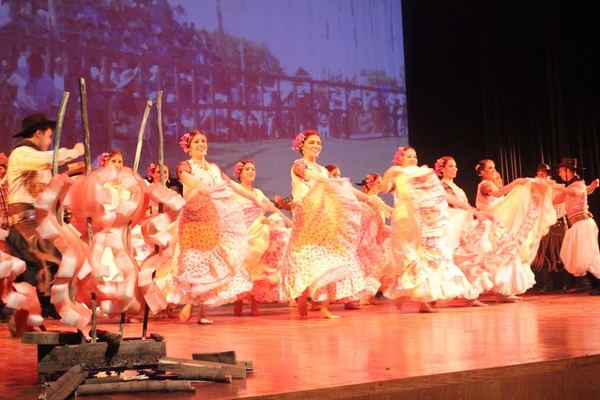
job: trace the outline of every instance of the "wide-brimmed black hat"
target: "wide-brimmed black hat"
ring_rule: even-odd
[[[575,171],[580,171],[585,169],[585,168],[578,165],[578,158],[562,157],[561,162],[557,165],[557,169],[562,167],[574,170]]]
[[[54,128],[56,125],[56,121],[46,119],[45,115],[41,113],[37,113],[27,117],[22,120],[22,131],[12,136],[15,137],[22,137],[26,138],[32,136],[30,135],[40,128],[49,127]]]

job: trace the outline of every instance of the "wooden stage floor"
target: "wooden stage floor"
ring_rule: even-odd
[[[162,393],[93,397],[97,399],[196,399],[271,398],[318,399],[349,398],[395,398],[409,386],[412,391],[424,390],[427,386],[456,385],[454,391],[440,397],[423,394],[412,398],[432,399],[445,398],[479,398],[537,398],[509,382],[521,383],[519,375],[545,373],[549,383],[537,382],[555,395],[544,398],[600,398],[600,390],[593,376],[600,376],[600,297],[583,294],[527,296],[517,304],[493,304],[485,308],[468,307],[460,302],[441,304],[438,314],[418,314],[414,304],[405,304],[405,309],[400,313],[391,302],[351,311],[338,310],[340,306],[332,306],[343,317],[338,320],[321,319],[318,312],[311,312],[308,320],[292,319],[286,307],[266,306],[261,317],[232,317],[230,306],[211,310],[215,325],[200,326],[192,322],[182,323],[175,319],[151,319],[150,330],[166,337],[168,356],[190,358],[193,352],[212,352],[235,350],[241,360],[254,360],[255,371],[245,380],[235,380],[233,384],[198,382],[195,394]],[[36,381],[36,350],[34,345],[23,344],[17,339],[10,338],[6,322],[0,325],[0,399],[36,399],[41,390]],[[589,379],[590,389],[576,383],[583,395],[568,396],[569,389],[558,383],[558,378],[582,377],[585,371],[595,374]],[[480,386],[487,391],[484,396],[474,383],[499,376],[510,384],[493,383],[494,387]],[[142,324],[134,323],[126,326],[126,336],[140,336]],[[118,324],[102,324],[99,328],[118,331]],[[472,382],[470,390],[456,389],[465,380]],[[57,322],[49,323],[49,329],[61,329]],[[513,366],[526,369],[517,372]],[[383,396],[395,390],[395,395]]]

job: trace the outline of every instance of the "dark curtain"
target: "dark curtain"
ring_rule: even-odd
[[[458,182],[473,199],[478,179],[473,169],[478,159],[489,158],[494,160],[506,183],[519,176],[533,176],[538,162],[558,163],[563,156],[577,157],[585,169],[582,175],[588,183],[600,174],[600,1],[536,0],[524,1],[490,0],[403,0],[409,133],[411,145],[417,148],[421,162],[431,165],[442,155],[454,155],[459,166]],[[600,215],[600,192],[590,196],[590,205],[595,215]]]

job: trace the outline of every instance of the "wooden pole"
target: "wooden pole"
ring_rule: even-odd
[[[81,119],[83,134],[84,155],[85,167],[85,174],[88,175],[91,173],[92,162],[91,161],[89,124],[87,110],[87,92],[85,78],[80,78],[79,83],[81,102],[80,101],[81,111]],[[96,294],[92,292],[91,294],[92,308],[92,321],[91,337],[92,343],[96,343]],[[88,243],[91,243],[93,236],[92,221],[89,216],[87,219],[87,225]]]
[[[143,116],[138,133],[138,137],[133,167],[134,172],[138,172],[139,162],[140,162],[143,139],[145,129],[151,108],[152,108],[153,102],[150,100],[148,100],[145,108]]]
[[[58,151],[60,147],[60,143],[64,117],[70,93],[68,92],[64,92],[61,101],[57,118],[57,122],[56,129],[54,137],[53,158],[52,163],[52,174],[57,176],[58,172]]]
[[[162,101],[163,91],[159,91],[157,94],[157,124],[159,143],[159,161],[160,181],[161,185],[165,184],[166,180],[163,173],[164,163],[164,139],[162,121]]]
[[[56,129],[54,137],[53,156],[52,163],[52,175],[54,176],[58,174],[58,154],[60,146],[64,117],[70,93],[68,92],[63,92],[63,95],[61,101],[57,118],[57,122]],[[63,210],[62,206],[59,201],[55,210],[59,224],[62,224],[63,218]]]
[[[165,184],[165,179],[163,171],[164,169],[164,142],[162,122],[162,101],[163,91],[158,91],[157,96],[156,102],[157,118],[157,126],[159,141],[159,172],[161,186]],[[142,339],[146,339],[147,333],[148,324],[149,316],[149,307],[146,303],[144,310],[144,314],[142,328]],[[159,212],[162,212],[162,204],[159,204]]]

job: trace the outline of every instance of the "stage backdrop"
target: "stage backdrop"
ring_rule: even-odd
[[[88,85],[88,104],[93,156],[110,149],[123,150],[127,164],[132,165],[137,133],[146,101],[155,99],[158,90],[164,90],[163,113],[166,159],[171,168],[187,157],[177,146],[181,134],[196,127],[208,133],[209,157],[229,173],[236,160],[254,158],[258,172],[257,185],[269,195],[289,193],[289,168],[297,156],[289,147],[296,132],[311,128],[321,131],[325,146],[319,162],[339,164],[343,174],[358,182],[366,173],[385,171],[397,146],[408,143],[401,6],[400,0],[203,0],[89,0],[77,1],[13,0],[0,3],[0,39],[3,49],[0,55],[0,126],[6,136],[18,131],[22,116],[41,111],[54,118],[63,91],[71,91],[71,98],[65,120],[64,143],[70,145],[81,140],[78,77],[86,78]],[[156,119],[153,111],[146,132],[140,173],[158,157]],[[9,139],[0,143],[0,150],[7,152],[14,143]]]

